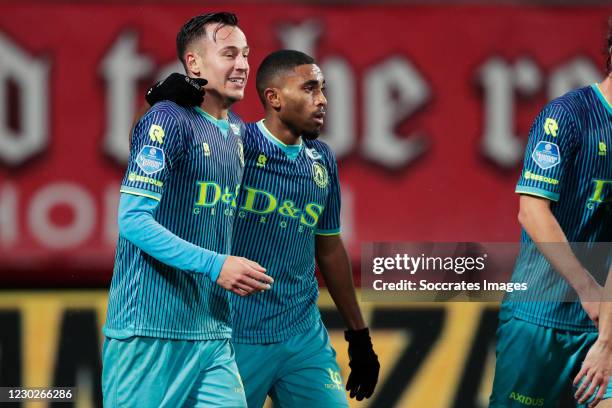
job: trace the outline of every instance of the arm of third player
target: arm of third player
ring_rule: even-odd
[[[547,259],[557,272],[561,274],[577,292],[584,309],[592,320],[597,324],[599,313],[599,301],[601,297],[602,288],[584,268],[574,254],[563,231],[555,217],[552,213],[550,207],[551,202],[547,199],[528,195],[521,195],[520,200],[519,221],[525,230],[536,244],[539,250]]]

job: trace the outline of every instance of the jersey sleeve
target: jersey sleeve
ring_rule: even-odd
[[[317,223],[316,235],[338,235],[341,230],[340,218],[341,202],[341,193],[336,160],[331,150],[327,149],[327,154],[329,174],[329,190],[326,204],[318,224]]]
[[[216,282],[227,256],[197,246],[173,234],[155,220],[153,214],[160,202],[147,197],[121,193],[118,214],[118,223],[120,235],[154,258],[163,263],[182,271],[201,273],[209,276],[212,281]]]
[[[176,113],[171,110],[167,102],[154,105],[137,123],[133,131],[127,170],[122,182],[121,192],[150,198],[160,201],[164,191],[164,187],[171,176],[173,170],[180,162],[184,154],[183,139],[185,133],[181,127]]]
[[[561,104],[553,102],[545,107],[536,119],[530,131],[524,159],[523,169],[515,190],[517,193],[538,196],[554,201],[559,201],[560,193],[569,164],[573,161],[579,139],[577,135],[576,126],[570,114]]]

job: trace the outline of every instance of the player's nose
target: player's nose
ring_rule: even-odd
[[[235,63],[235,69],[243,72],[248,71],[249,68],[248,59],[242,55],[240,55],[236,58]]]

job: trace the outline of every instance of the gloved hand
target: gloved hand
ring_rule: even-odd
[[[345,339],[349,343],[348,350],[350,361],[349,365],[351,370],[346,386],[351,398],[355,398],[360,401],[371,396],[377,383],[380,367],[378,357],[374,351],[368,328],[358,330],[349,330],[345,331]]]
[[[149,89],[145,96],[146,101],[152,106],[156,103],[164,100],[168,100],[174,102],[179,105],[188,107],[193,106],[200,106],[203,101],[205,92],[203,87],[209,82],[205,79],[201,78],[191,78],[178,73],[173,73],[165,79],[158,82]]]

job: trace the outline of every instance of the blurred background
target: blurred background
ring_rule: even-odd
[[[280,48],[300,49],[316,57],[326,77],[329,103],[324,139],[338,156],[343,198],[343,235],[352,255],[355,277],[359,281],[361,244],[378,241],[467,241],[516,242],[519,238],[515,189],[530,123],[547,101],[574,88],[602,80],[604,61],[602,53],[607,19],[612,13],[611,1],[358,1],[264,1],[220,2],[120,0],[100,1],[0,1],[0,386],[75,386],[79,389],[77,407],[101,407],[100,364],[101,333],[117,235],[116,212],[120,184],[128,154],[128,132],[148,86],[173,71],[182,72],[175,54],[175,34],[188,17],[205,12],[224,10],[236,12],[251,48],[251,78],[245,100],[234,108],[248,122],[262,116],[254,85],[254,72],[265,54]],[[353,407],[399,407],[468,408],[486,407],[492,381],[497,303],[391,303],[362,302],[382,364],[381,380],[374,397]],[[323,287],[320,304],[346,378],[348,366],[342,323]],[[22,403],[14,407],[41,407],[43,403]]]

